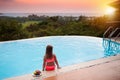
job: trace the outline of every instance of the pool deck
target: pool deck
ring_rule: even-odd
[[[117,56],[112,56],[107,58],[103,58],[96,60],[94,60],[86,62],[73,65],[64,67],[60,69],[54,71],[46,72],[47,71],[42,72],[42,76],[38,77],[33,77],[32,74],[28,74],[21,76],[5,79],[6,80],[120,80],[120,55],[115,55]]]

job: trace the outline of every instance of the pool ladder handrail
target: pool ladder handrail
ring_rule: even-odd
[[[108,32],[108,31],[112,30],[112,27],[111,26],[104,32],[103,37],[104,39],[105,37],[105,36]]]
[[[104,33],[103,36],[103,40],[105,37],[105,36],[110,30],[113,31],[113,29],[111,25]],[[108,37],[109,39],[109,36]]]
[[[113,30],[113,28],[112,27],[110,27],[105,31],[105,33],[103,34],[103,46],[105,50],[105,52],[109,53],[111,55],[112,52],[114,56],[115,52],[118,52],[117,50],[119,50],[120,49],[119,45],[117,44],[117,42],[116,42],[118,38],[120,39],[120,28],[116,28]],[[105,35],[109,32],[110,32],[110,30],[112,30],[110,34],[108,34],[108,36],[107,36],[108,38],[105,38]],[[112,41],[112,38],[114,36],[114,41]],[[116,41],[114,42],[114,41]],[[114,35],[115,35],[115,36]],[[119,51],[120,52],[120,51]]]
[[[115,41],[117,41],[117,39],[118,39],[120,35],[120,31],[119,31],[116,37],[115,36]],[[120,30],[120,29],[119,27],[117,30]]]
[[[120,28],[116,28],[113,32],[112,30],[112,33],[108,36],[111,37],[113,36],[115,32],[117,32]]]
[[[111,25],[105,32],[103,35],[103,39],[104,39],[106,34],[111,30],[112,30],[110,34],[108,35],[108,39],[110,39],[111,41],[112,36],[118,31],[117,35],[115,37],[115,41],[119,38],[120,34],[120,30],[119,32],[120,28],[115,28],[114,31]]]

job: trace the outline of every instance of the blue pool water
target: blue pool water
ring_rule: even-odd
[[[59,63],[61,67],[67,66],[78,63],[83,62],[84,62],[97,59],[104,57],[106,57],[106,52],[105,54],[104,49],[102,46],[102,38],[93,37],[85,36],[52,36],[48,37],[43,37],[31,39],[22,40],[6,42],[1,42],[0,45],[0,80],[3,80],[1,79],[17,76],[27,74],[31,74],[34,70],[38,69],[42,69],[42,64],[43,58],[45,51],[47,45],[49,44],[53,45],[54,49],[53,51],[56,55],[58,59]]]

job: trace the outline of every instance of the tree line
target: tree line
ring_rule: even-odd
[[[81,16],[77,17],[69,16],[50,16],[40,16],[34,15],[30,15],[27,17],[14,17],[0,16],[0,41],[4,41],[13,40],[29,38],[39,37],[46,36],[63,35],[82,35],[91,36],[102,37],[102,35],[106,29],[107,28],[106,23],[106,22],[108,18],[106,16],[96,17],[91,17]],[[38,23],[31,24],[25,27],[21,24],[23,24],[28,21],[38,21]]]

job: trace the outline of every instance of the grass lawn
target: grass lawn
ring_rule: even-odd
[[[27,21],[23,23],[22,24],[24,28],[32,24],[39,23],[41,21]]]

